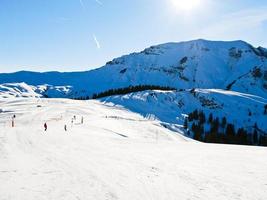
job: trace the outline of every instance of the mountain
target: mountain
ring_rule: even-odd
[[[170,43],[150,47],[141,52],[120,57],[108,62],[102,67],[94,70],[83,72],[71,72],[65,73],[53,72],[41,73],[24,71],[7,74],[0,74],[0,98],[17,97],[89,98],[106,91],[114,96],[107,97],[100,95],[106,104],[119,104],[130,110],[141,114],[146,117],[160,120],[162,125],[172,130],[183,133],[198,140],[211,141],[207,136],[213,137],[212,141],[226,143],[237,143],[242,139],[242,144],[254,144],[267,145],[267,49],[260,47],[256,48],[243,41],[234,41],[228,42],[200,40],[188,41],[190,42]],[[159,86],[173,89],[170,91],[154,90]],[[149,88],[145,91],[133,90],[134,86],[140,86],[144,89]],[[229,138],[220,137],[227,134]],[[156,86],[152,91],[151,86]],[[233,135],[240,137],[236,139]]]
[[[78,72],[62,73],[56,72],[40,73],[23,71],[9,74],[0,74],[0,83],[14,83],[23,82],[35,86],[47,84],[53,86],[68,86],[72,89],[67,93],[60,97],[67,97],[90,96],[95,93],[103,92],[110,89],[127,87],[131,85],[151,85],[170,86],[179,89],[204,88],[206,89],[211,88],[230,90],[267,97],[267,50],[261,47],[256,48],[249,44],[243,41],[222,42],[218,41],[194,40],[194,41],[175,43],[169,43],[150,47],[139,53],[134,53],[114,59],[101,68],[85,72]]]

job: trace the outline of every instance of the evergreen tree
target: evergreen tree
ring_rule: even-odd
[[[259,145],[262,146],[267,146],[267,136],[265,135],[260,135],[259,141]]]
[[[193,136],[194,139],[199,141],[203,141],[202,139],[202,135],[204,132],[204,128],[201,124],[197,124],[197,125],[194,123],[193,122],[194,127],[192,127],[192,130],[194,134],[194,138]]]
[[[231,144],[234,144],[235,140],[235,128],[233,124],[227,124],[226,131],[225,133],[227,142]]]
[[[235,137],[235,141],[233,141],[233,143],[246,145],[246,144],[250,143],[248,142],[247,133],[244,129],[245,128],[239,128],[237,133]]]
[[[199,118],[198,110],[197,109],[193,111],[193,118],[194,120],[198,120]]]
[[[253,138],[253,143],[256,145],[258,145],[259,141],[258,140],[258,133],[256,129],[254,129]]]
[[[221,126],[224,130],[227,123],[227,121],[226,117],[223,117],[222,119]]]
[[[204,124],[206,121],[206,117],[203,111],[200,111],[199,114],[199,120],[200,124]]]
[[[213,122],[213,117],[212,113],[210,113],[209,118],[208,120],[210,124]]]
[[[218,134],[220,122],[219,124],[219,118],[217,117],[216,119],[212,121],[211,126],[211,133],[215,134],[216,136]]]
[[[184,129],[188,129],[188,120],[189,119],[185,118],[184,123]]]
[[[190,113],[189,113],[188,117],[188,121],[191,122],[193,121],[193,112],[192,112]]]

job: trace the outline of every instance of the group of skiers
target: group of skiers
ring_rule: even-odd
[[[14,127],[15,127],[15,121],[16,115],[13,115],[11,118],[11,126]],[[74,115],[71,119],[71,128],[73,125],[74,121],[76,121],[76,116]],[[47,122],[45,122],[43,126],[44,126],[44,131],[47,131],[48,127]],[[84,120],[83,116],[81,116],[81,120],[80,123],[83,124]],[[67,126],[68,125],[64,124],[64,130],[67,131]]]
[[[74,121],[76,121],[76,116],[74,115],[71,119],[71,128],[73,125]],[[46,121],[44,124],[44,129],[46,132],[48,127]],[[64,131],[67,131],[67,126],[68,125],[64,124]],[[81,124],[83,124],[84,120],[83,115],[81,118]]]

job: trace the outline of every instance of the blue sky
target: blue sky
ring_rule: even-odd
[[[0,0],[0,72],[9,72],[22,70],[43,71],[76,71],[87,70],[101,66],[113,58],[136,51],[141,50],[152,45],[169,42],[176,42],[201,38],[213,40],[244,40],[254,45],[267,47],[267,0],[261,0],[144,0],[26,0]],[[199,1],[195,6],[185,9],[182,2]]]

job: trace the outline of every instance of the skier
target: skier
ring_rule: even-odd
[[[83,124],[83,115],[81,118],[81,124]]]
[[[16,126],[15,125],[15,122],[14,121],[16,117],[16,115],[13,115],[12,118],[12,127]]]
[[[47,131],[47,124],[45,122],[44,127],[45,131]]]
[[[71,128],[73,126],[73,122],[74,122],[72,117],[71,122]]]
[[[67,125],[65,123],[64,127],[64,130],[67,131]]]
[[[14,118],[12,116],[12,127],[14,127]]]

